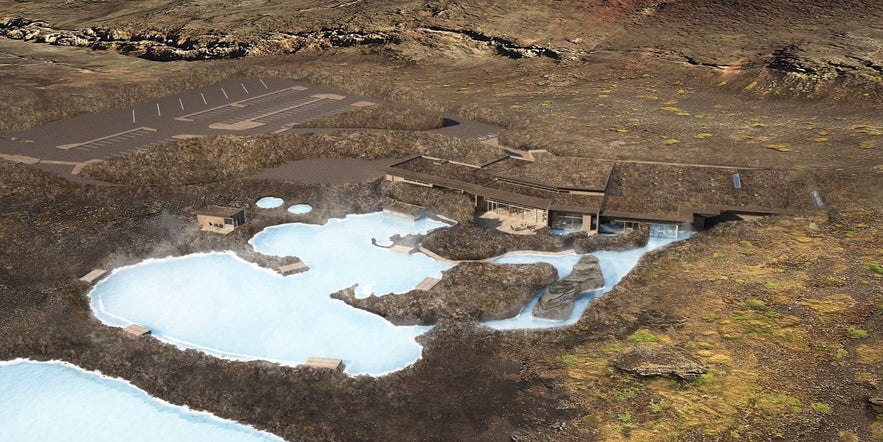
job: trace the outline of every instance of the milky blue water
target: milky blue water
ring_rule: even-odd
[[[297,204],[288,208],[288,212],[295,214],[303,214],[308,213],[312,210],[312,206],[311,206],[307,204]]]
[[[372,245],[372,238],[380,245],[390,245],[389,236],[424,233],[445,224],[428,219],[411,222],[374,213],[330,220],[325,226],[297,223],[268,227],[249,241],[255,250],[267,255],[297,256],[309,266],[309,271],[285,277],[242,260],[230,252],[218,252],[146,261],[116,270],[90,293],[92,308],[98,318],[111,325],[124,327],[134,323],[152,329],[153,336],[184,348],[194,348],[222,357],[237,359],[263,359],[293,365],[305,362],[311,356],[330,357],[344,360],[347,373],[380,375],[406,367],[420,358],[422,349],[415,339],[430,327],[397,327],[379,316],[353,308],[328,296],[332,293],[356,284],[356,297],[407,292],[427,277],[441,278],[441,271],[452,267],[419,253],[408,255]],[[576,322],[591,299],[607,291],[634,267],[641,255],[670,241],[653,239],[647,247],[624,252],[598,252],[606,284],[605,288],[581,295],[570,317],[565,321],[551,321],[532,317],[531,312],[538,296],[515,318],[484,324],[497,329],[558,327]],[[556,266],[560,277],[565,277],[580,258],[577,254],[563,256],[515,255],[499,259],[498,263],[525,263],[548,262]]]
[[[630,272],[645,253],[671,243],[671,239],[650,238],[646,247],[620,252],[613,252],[603,251],[593,253],[599,260],[606,285],[600,289],[581,294],[576,300],[574,309],[568,318],[563,321],[553,321],[541,318],[536,318],[532,315],[532,311],[541,294],[537,293],[523,310],[516,317],[503,320],[486,322],[484,325],[501,330],[560,327],[577,322],[592,299],[611,290],[624,276]],[[570,254],[561,256],[535,255],[517,255],[507,256],[494,261],[496,263],[522,264],[526,263],[547,262],[556,267],[560,278],[569,275],[573,267],[580,259],[582,255]]]
[[[256,207],[264,209],[268,209],[280,207],[284,202],[284,200],[280,198],[276,197],[263,197],[256,202]]]
[[[332,293],[358,283],[357,295],[399,293],[411,290],[427,276],[441,278],[441,271],[450,267],[421,254],[402,254],[371,245],[371,237],[384,244],[393,234],[424,233],[445,224],[427,219],[413,222],[384,217],[377,213],[330,220],[326,225],[290,224],[271,227],[261,232],[250,241],[256,250],[269,255],[298,256],[309,266],[310,271],[285,277],[240,259],[232,253],[219,252],[147,261],[117,270],[97,285],[90,294],[92,308],[98,318],[111,325],[124,326],[135,323],[150,328],[155,337],[182,347],[199,349],[218,356],[237,359],[264,359],[293,365],[303,363],[311,356],[344,359],[347,373],[379,375],[403,368],[420,358],[422,348],[414,339],[429,327],[397,327],[379,316],[353,308],[328,296]]]
[[[123,380],[105,377],[95,372],[85,371],[75,366],[59,362],[38,362],[19,359],[0,363],[0,440],[7,441],[206,441],[219,442],[282,441],[278,437],[235,422],[221,419],[204,412],[196,412],[158,400]]]

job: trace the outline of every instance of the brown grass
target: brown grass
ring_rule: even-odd
[[[271,134],[252,136],[224,136],[187,139],[88,166],[82,171],[86,176],[103,181],[126,184],[155,185],[189,184],[222,181],[252,175],[266,168],[277,166],[286,162],[318,158],[354,158],[370,160],[389,158],[399,158],[418,153],[430,153],[447,155],[468,150],[478,143],[431,133],[405,132],[336,132],[285,135]]]

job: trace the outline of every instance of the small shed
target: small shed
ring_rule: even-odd
[[[196,212],[197,220],[203,231],[209,231],[226,234],[231,232],[241,225],[245,223],[245,217],[244,210],[239,208],[220,206],[208,206],[201,209]]]

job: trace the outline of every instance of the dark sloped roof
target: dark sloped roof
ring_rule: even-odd
[[[421,157],[413,157],[387,168],[388,172],[416,181],[430,183],[444,187],[463,191],[486,198],[505,203],[545,209],[562,210],[587,213],[599,211],[603,200],[602,196],[570,194],[501,180],[487,171],[492,167],[479,168]]]
[[[814,209],[810,194],[813,189],[811,175],[803,171],[767,169],[747,169],[678,165],[668,165],[624,162],[617,164],[610,180],[604,210],[605,214],[630,214],[634,217],[643,214],[657,218],[662,215],[678,216],[679,211],[692,216],[692,212],[713,214],[718,206],[726,207],[731,211],[739,209],[745,212],[772,213],[805,212]],[[734,187],[733,176],[739,172],[741,188]]]
[[[437,160],[421,157],[416,157],[404,162],[396,164],[391,168],[394,170],[401,170],[420,173],[428,176],[452,180],[461,181],[465,183],[480,185],[485,184],[493,179],[482,172],[479,168],[452,163],[441,160]]]
[[[512,181],[516,181],[546,187],[568,190],[576,190],[600,192],[604,192],[613,167],[613,162],[574,157],[555,157],[551,155],[541,155],[536,157],[536,161],[528,161],[511,158],[492,164],[486,168],[487,172],[497,177]]]
[[[603,196],[572,194],[545,190],[516,184],[503,181],[491,181],[485,188],[516,195],[522,196],[522,201],[527,202],[527,198],[545,201],[542,206],[535,206],[547,209],[562,211],[569,211],[585,213],[599,211],[603,202]],[[493,195],[481,195],[486,197],[493,198]]]
[[[501,148],[485,144],[470,140],[462,140],[458,143],[451,143],[443,144],[439,143],[426,147],[422,152],[423,156],[479,167],[499,160],[507,156]]]

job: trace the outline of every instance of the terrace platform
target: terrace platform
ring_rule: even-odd
[[[524,235],[531,235],[537,233],[535,232],[547,226],[543,223],[506,216],[492,212],[484,212],[476,220],[478,224],[486,228],[498,230],[505,233]]]
[[[333,358],[317,357],[309,357],[304,365],[313,368],[334,370],[339,371],[343,371],[345,367],[342,360]]]
[[[103,269],[94,269],[79,279],[79,281],[89,284],[95,283],[104,276],[107,272]]]
[[[302,260],[297,262],[281,266],[278,269],[279,273],[280,273],[284,276],[305,272],[309,270],[309,268]]]
[[[124,331],[131,335],[138,337],[152,334],[151,333],[151,330],[145,327],[136,324],[132,324],[124,328]]]
[[[417,285],[415,289],[419,291],[429,291],[439,283],[441,279],[431,277],[427,277]]]

